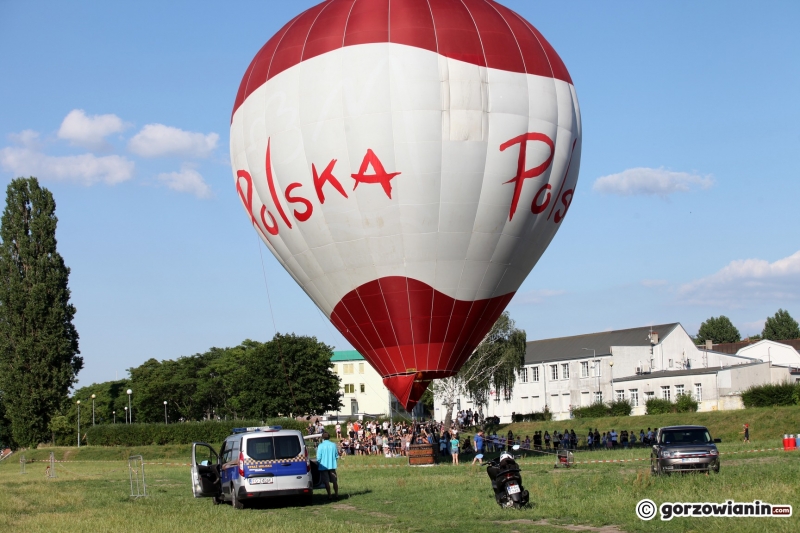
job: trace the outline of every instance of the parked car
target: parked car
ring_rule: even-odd
[[[191,472],[194,497],[210,497],[215,504],[230,502],[234,508],[241,509],[252,499],[285,496],[297,496],[305,504],[310,503],[313,496],[312,465],[301,431],[285,430],[278,426],[234,429],[233,434],[225,439],[219,454],[210,445],[200,442],[193,443]]]
[[[651,452],[651,473],[656,474],[679,472],[713,471],[718,473],[720,469],[719,451],[716,446],[721,440],[712,438],[707,428],[703,426],[686,425],[660,428],[657,433]]]

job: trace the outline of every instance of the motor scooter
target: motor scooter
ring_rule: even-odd
[[[528,506],[529,502],[529,492],[523,488],[520,468],[515,459],[520,458],[504,451],[501,456],[487,463],[487,473],[491,481],[497,503],[502,507],[506,508],[508,507],[521,508]],[[515,451],[519,450],[519,445],[515,445],[512,449]]]

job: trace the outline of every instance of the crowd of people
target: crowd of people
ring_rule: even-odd
[[[510,430],[506,433],[484,432],[484,427],[494,421],[490,419],[485,420],[476,412],[465,410],[457,413],[449,427],[443,423],[430,420],[412,421],[402,420],[397,422],[388,420],[348,421],[344,425],[338,421],[335,425],[335,434],[341,456],[354,455],[375,455],[387,457],[407,457],[412,445],[431,444],[441,457],[450,457],[457,465],[459,455],[469,455],[476,457],[473,462],[482,460],[483,453],[499,452],[517,445],[523,450],[535,452],[556,452],[560,450],[609,450],[649,445],[653,443],[658,428],[649,428],[638,431],[613,429],[601,433],[597,427],[575,433],[575,429],[534,431],[532,435],[515,434]],[[308,433],[320,433],[324,431],[323,422],[316,420],[309,424]],[[461,433],[474,433],[473,437]]]

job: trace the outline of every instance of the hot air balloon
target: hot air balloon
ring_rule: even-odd
[[[247,68],[236,96],[231,123],[231,158],[236,189],[251,222],[272,253],[340,332],[384,378],[384,383],[408,410],[415,405],[432,380],[454,375],[483,339],[547,247],[568,212],[577,182],[581,148],[581,122],[575,90],[565,65],[545,38],[523,17],[492,0],[327,0],[296,16],[267,41]]]

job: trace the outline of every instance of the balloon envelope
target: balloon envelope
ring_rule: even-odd
[[[520,15],[491,0],[328,0],[298,15],[273,36],[256,55],[244,75],[235,102],[231,124],[231,158],[237,191],[252,224],[274,255],[351,344],[373,365],[400,402],[411,409],[433,379],[454,375],[491,328],[548,245],[569,210],[577,181],[581,148],[581,125],[577,98],[567,68],[544,37]]]

